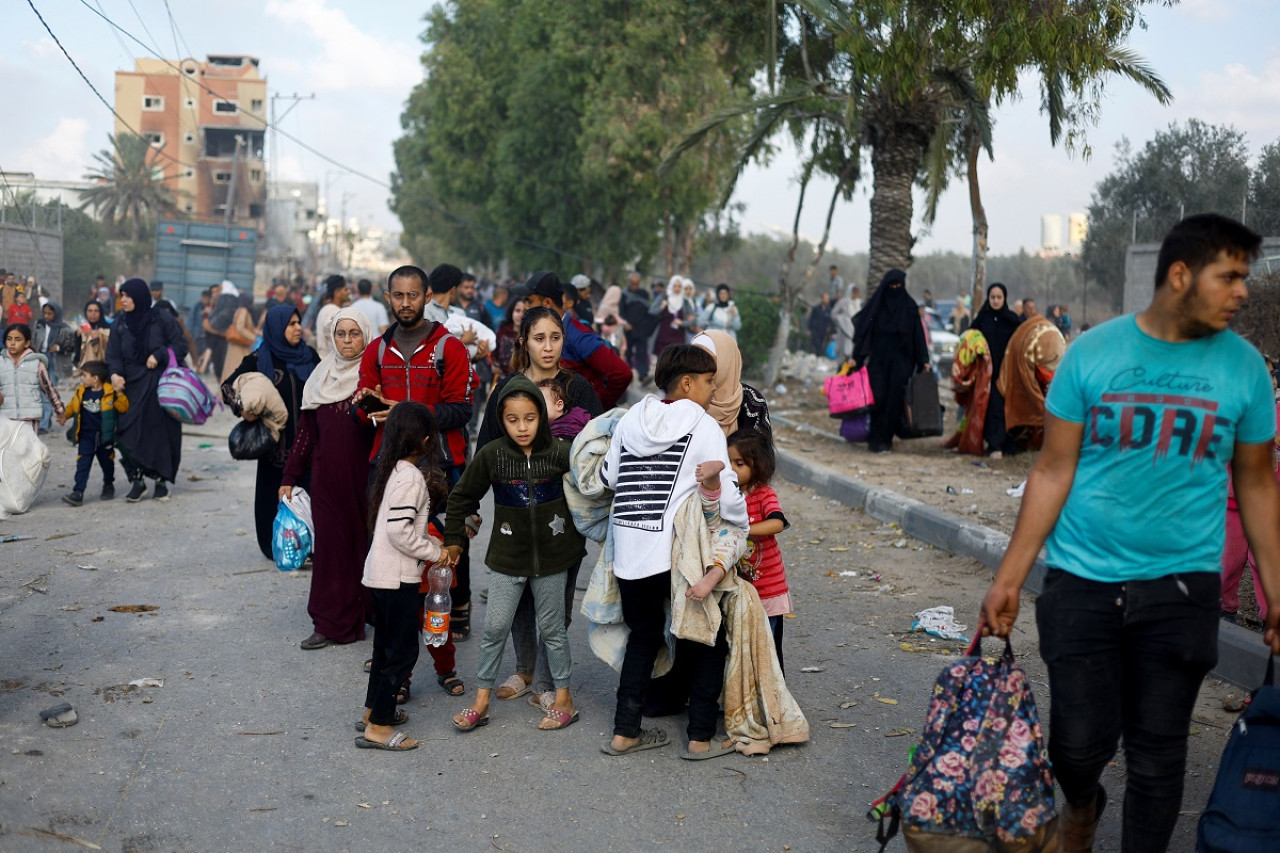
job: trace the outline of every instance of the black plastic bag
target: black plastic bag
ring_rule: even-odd
[[[256,460],[270,457],[276,449],[276,440],[272,438],[270,431],[265,421],[260,419],[252,421],[242,420],[233,427],[228,437],[229,452],[232,458],[240,460]]]

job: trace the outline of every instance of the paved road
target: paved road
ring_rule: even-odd
[[[369,642],[305,653],[296,644],[312,630],[306,615],[307,577],[281,574],[258,555],[251,533],[252,466],[230,461],[220,440],[188,436],[178,485],[169,504],[89,501],[73,510],[57,500],[69,485],[74,451],[59,440],[49,483],[32,513],[0,523],[0,533],[32,533],[37,539],[0,546],[0,850],[17,852],[86,849],[49,831],[115,851],[404,850],[426,846],[462,851],[613,850],[863,851],[875,849],[865,804],[895,781],[923,715],[925,696],[945,659],[932,650],[949,645],[903,636],[916,609],[950,603],[962,614],[974,613],[989,574],[980,565],[905,541],[896,531],[807,491],[779,484],[780,498],[794,525],[782,541],[799,614],[785,626],[789,685],[811,721],[813,740],[806,746],[779,748],[767,757],[681,762],[676,746],[616,759],[598,751],[610,731],[615,674],[588,653],[581,618],[574,621],[575,695],[583,719],[563,732],[535,732],[538,714],[522,701],[495,703],[492,725],[467,735],[453,731],[448,716],[463,705],[437,689],[424,653],[405,730],[426,743],[405,755],[357,751],[352,741],[363,697]],[[81,723],[63,731],[42,726],[37,712],[63,700],[77,707]],[[472,685],[477,641],[460,645],[460,674]],[[159,607],[144,614],[110,612],[107,608],[132,603]],[[163,677],[164,687],[128,689],[129,680]],[[1210,779],[1199,779],[1188,802],[1198,810]],[[679,742],[684,719],[657,720]],[[1026,657],[1033,679],[1044,680],[1036,658]],[[476,570],[475,588],[485,587],[486,571]],[[1100,849],[1115,840],[1112,824]]]

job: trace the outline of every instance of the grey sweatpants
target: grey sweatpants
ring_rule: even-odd
[[[565,618],[565,592],[567,573],[535,578],[516,577],[490,571],[484,630],[480,645],[477,675],[477,687],[492,690],[496,685],[504,650],[521,597],[527,585],[532,594],[538,629],[545,648],[552,681],[557,689],[567,688],[570,683],[572,663]]]

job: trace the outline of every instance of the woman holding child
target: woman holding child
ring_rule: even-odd
[[[544,307],[528,309],[522,317],[511,364],[514,375],[522,375],[538,386],[554,383],[555,387],[545,390],[548,395],[559,398],[561,416],[550,423],[552,435],[572,439],[573,435],[563,435],[562,428],[567,420],[582,424],[581,414],[594,418],[602,413],[602,407],[594,390],[587,379],[559,367],[564,340],[563,320],[554,310]],[[536,700],[546,706],[555,699],[545,648],[538,640],[532,595],[526,589],[517,608],[511,630],[518,671],[501,683],[496,692],[498,699],[514,699],[534,691]],[[498,411],[498,402],[509,379],[501,380],[490,397],[477,441],[477,451],[493,441],[507,436]],[[572,604],[579,564],[568,568],[565,595],[565,626],[571,621]]]
[[[364,560],[370,544],[364,520],[368,515],[367,489],[373,432],[351,417],[351,399],[358,383],[360,363],[365,347],[377,334],[365,313],[349,306],[336,313],[329,334],[335,346],[312,372],[303,388],[297,433],[287,461],[277,496],[291,499],[294,487],[310,472],[310,492],[315,531],[315,544],[308,609],[315,631],[299,645],[306,651],[363,640],[368,597],[361,581]]]

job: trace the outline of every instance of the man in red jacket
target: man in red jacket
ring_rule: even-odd
[[[431,410],[438,426],[441,457],[438,462],[451,486],[459,479],[467,460],[468,443],[466,427],[472,413],[473,372],[467,348],[440,323],[424,319],[424,311],[428,294],[428,276],[417,266],[401,266],[388,277],[387,297],[397,322],[365,349],[360,368],[360,377],[354,397],[356,402],[372,394],[390,407],[371,414],[356,406],[356,418],[377,427],[372,456],[376,459],[382,440],[382,426],[395,403],[407,400],[422,403]],[[465,558],[456,566],[457,585],[453,592],[455,640],[465,639],[469,631],[469,560]]]
[[[563,284],[554,272],[540,271],[532,274],[528,281],[512,290],[513,298],[525,298],[530,307],[546,306],[563,314],[565,336],[561,360],[561,367],[586,378],[596,392],[605,411],[615,407],[633,378],[631,368],[593,331],[571,311],[565,312],[563,303],[564,291]]]

